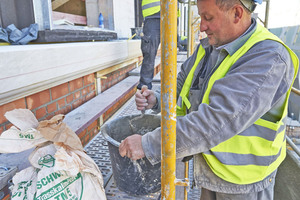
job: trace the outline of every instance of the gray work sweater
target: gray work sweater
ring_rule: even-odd
[[[197,186],[206,188],[217,192],[237,194],[254,192],[258,192],[269,186],[272,181],[275,181],[276,170],[263,180],[255,183],[244,185],[239,185],[227,182],[215,175],[208,166],[201,153],[207,151],[216,145],[241,132],[254,123],[257,119],[261,118],[276,122],[280,117],[284,104],[286,98],[286,94],[293,80],[294,68],[289,53],[283,45],[277,42],[271,40],[267,40],[257,43],[234,64],[224,78],[217,80],[214,84],[210,92],[209,99],[209,104],[200,104],[206,88],[209,79],[213,73],[228,54],[233,55],[249,38],[255,31],[257,26],[256,21],[252,18],[252,24],[248,30],[240,37],[230,43],[216,49],[209,44],[207,38],[200,41],[206,52],[205,56],[200,62],[195,71],[189,97],[192,106],[187,115],[181,117],[177,117],[177,122],[176,131],[177,135],[176,144],[176,154],[177,158],[182,158],[190,155],[194,155],[194,179]],[[161,158],[161,131],[160,128],[148,133],[142,137],[142,144],[145,154],[149,161],[153,164],[160,162]],[[177,98],[181,90],[185,80],[195,61],[198,47],[194,54],[183,63],[177,78]],[[160,99],[160,92],[156,92],[157,99]],[[160,108],[160,102],[158,101],[157,112]]]

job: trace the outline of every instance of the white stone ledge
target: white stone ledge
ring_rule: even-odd
[[[140,49],[140,40],[119,40],[121,41],[99,42],[85,42],[71,43],[49,44],[39,44],[20,46],[9,45],[0,47],[0,105],[2,105],[24,97],[81,77],[129,60],[143,55]]]

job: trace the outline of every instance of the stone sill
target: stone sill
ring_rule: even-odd
[[[0,53],[1,57],[0,62],[0,105],[2,105],[27,96],[64,83],[75,79],[107,68],[127,61],[134,58],[140,57],[142,54],[140,48],[140,40],[118,40],[107,42],[84,42],[70,43],[48,44],[36,44],[21,46],[16,46],[10,45],[0,47]]]
[[[89,27],[83,27],[60,25],[62,26],[55,26],[53,30],[43,30],[38,32],[38,39],[33,42],[35,43],[39,43],[70,42],[74,42],[101,41],[107,41],[116,40],[117,38],[117,34],[116,32],[104,29]]]

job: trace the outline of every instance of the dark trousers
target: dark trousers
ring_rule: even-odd
[[[143,60],[140,73],[140,79],[139,83],[137,87],[139,90],[144,85],[148,86],[149,89],[153,88],[152,87],[152,82],[154,74],[154,71],[155,59],[160,41],[160,19],[158,18],[147,18],[149,19],[145,19],[144,23],[143,32],[144,36],[141,39],[141,49],[143,56]]]

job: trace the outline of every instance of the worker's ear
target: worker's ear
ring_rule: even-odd
[[[234,7],[233,5],[232,12],[233,10],[234,20],[233,18],[234,22],[234,23],[238,23],[242,18],[245,13],[243,12],[245,12],[243,7],[240,5],[235,5]]]

